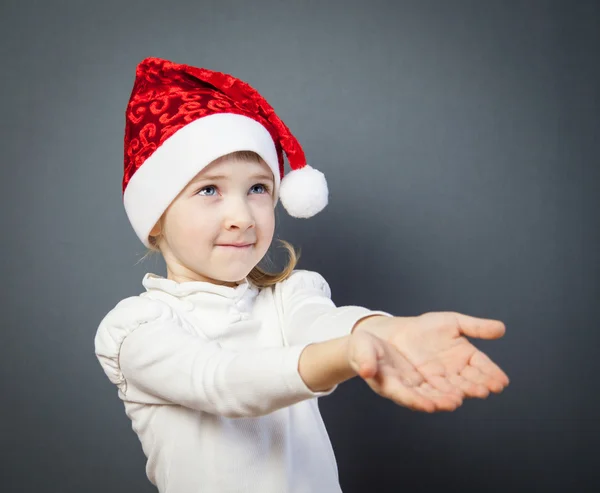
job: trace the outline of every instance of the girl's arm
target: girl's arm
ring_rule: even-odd
[[[325,391],[357,375],[350,365],[348,355],[349,335],[344,337],[332,339],[328,341],[308,345],[303,351],[300,356],[298,370],[304,382],[314,392]]]
[[[275,291],[276,302],[281,306],[283,329],[287,344],[291,345],[321,342],[351,334],[354,327],[360,322],[374,315],[392,317],[390,313],[352,305],[336,307],[331,298],[331,291],[327,281],[318,273],[313,271],[297,270],[290,277],[276,286]]]
[[[307,344],[236,351],[224,349],[215,341],[208,341],[189,332],[183,327],[170,307],[164,302],[135,296],[121,301],[101,322],[95,338],[96,355],[109,379],[118,387],[122,400],[153,404],[174,404],[229,417],[253,417],[263,415],[304,400],[331,394],[337,382],[350,378],[351,372],[340,362],[344,341],[331,342],[306,348]]]

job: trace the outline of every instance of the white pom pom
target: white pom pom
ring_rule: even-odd
[[[283,206],[292,217],[305,218],[312,217],[325,208],[328,203],[328,189],[326,180],[324,174],[308,165],[303,166],[305,167],[290,172],[284,177],[281,183],[279,195]]]

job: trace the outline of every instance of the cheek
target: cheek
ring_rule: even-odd
[[[218,230],[218,226],[217,221],[211,219],[210,215],[194,213],[182,214],[178,219],[176,227],[178,236],[183,239],[186,244],[192,243],[197,245],[210,242],[217,236]]]
[[[260,229],[260,233],[262,237],[272,237],[275,227],[275,223],[274,210],[266,208],[261,211],[259,218]]]

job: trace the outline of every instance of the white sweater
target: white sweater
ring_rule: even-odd
[[[317,398],[331,394],[337,386],[323,392],[313,392],[306,386],[298,372],[299,355],[308,344],[348,335],[357,321],[372,314],[391,315],[354,306],[335,307],[328,284],[319,273],[297,270],[286,280],[271,288],[259,289],[247,280],[234,288],[203,282],[179,283],[151,273],[145,274],[142,283],[147,291],[120,301],[101,321],[95,337],[95,352],[104,372],[115,385],[147,458],[146,475],[161,493],[340,493],[335,455],[319,411]]]

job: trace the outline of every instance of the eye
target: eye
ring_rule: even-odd
[[[271,191],[269,186],[265,184],[256,184],[251,187],[251,190],[259,190],[257,193],[259,194],[270,193]]]
[[[209,196],[213,196],[216,194],[216,187],[211,185],[212,186],[206,186],[199,190],[197,194],[200,195]],[[205,191],[214,191],[215,193],[205,193],[207,194],[201,193]]]

